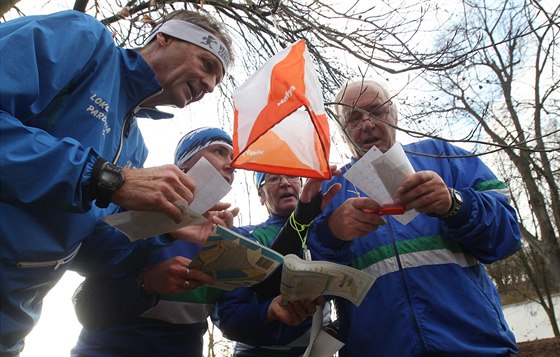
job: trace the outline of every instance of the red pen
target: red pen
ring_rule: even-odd
[[[379,209],[374,210],[368,209],[363,209],[364,212],[370,213],[374,213],[381,216],[386,215],[400,215],[404,214],[405,211],[403,206],[386,206]]]

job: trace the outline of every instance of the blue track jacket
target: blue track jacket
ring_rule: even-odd
[[[115,204],[103,209],[90,205],[85,190],[94,164],[99,156],[125,167],[141,167],[148,154],[134,116],[138,111],[138,103],[162,90],[153,71],[137,52],[116,47],[109,31],[93,17],[75,11],[64,11],[53,15],[24,17],[0,24],[0,125],[2,149],[0,153],[0,230],[1,234],[0,265],[1,308],[0,315],[0,355],[18,353],[23,347],[23,339],[38,320],[43,298],[60,278],[77,252],[83,239],[91,233],[100,218],[115,212]]]
[[[520,233],[514,209],[508,204],[509,191],[477,157],[463,158],[437,158],[415,155],[411,152],[448,156],[464,156],[470,153],[442,141],[426,140],[404,147],[415,171],[431,170],[439,174],[448,186],[460,191],[465,201],[458,215],[446,221],[420,214],[407,225],[402,225],[390,216],[386,217],[387,224],[370,233],[347,244],[336,239],[329,230],[327,220],[332,211],[350,197],[356,197],[357,188],[342,176],[355,160],[344,167],[341,174],[322,187],[327,188],[331,183],[339,182],[343,185],[340,192],[316,220],[309,234],[308,241],[311,250],[323,259],[349,264],[374,276],[376,280],[360,306],[356,307],[344,299],[336,302],[340,321],[340,335],[346,344],[340,352],[340,357],[371,356],[497,356],[517,352],[515,339],[504,318],[497,290],[483,266],[513,254],[520,246]]]

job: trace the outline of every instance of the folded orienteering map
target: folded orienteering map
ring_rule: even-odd
[[[283,301],[287,302],[304,299],[308,299],[312,300],[322,295],[332,295],[342,297],[351,301],[354,305],[359,306],[368,291],[374,282],[374,277],[364,272],[351,267],[325,261],[306,261],[293,254],[289,254],[284,259],[284,263],[282,272],[281,291]]]
[[[257,242],[242,236],[231,230],[218,225],[216,232],[209,236],[198,255],[193,259],[189,267],[199,269],[216,278],[216,283],[210,286],[226,290],[230,290],[244,286],[251,286],[264,280],[283,262],[283,256],[269,248],[261,245]]]

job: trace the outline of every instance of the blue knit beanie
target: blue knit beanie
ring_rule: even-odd
[[[214,144],[220,144],[232,148],[232,140],[229,134],[221,129],[212,127],[203,127],[191,131],[184,136],[179,142],[175,151],[175,165],[180,166],[182,165],[197,153],[207,147]]]
[[[254,174],[254,178],[255,184],[258,190],[260,190],[260,189],[264,183],[264,181],[266,173],[262,172],[255,172]]]

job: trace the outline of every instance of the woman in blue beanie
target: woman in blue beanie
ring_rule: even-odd
[[[202,247],[198,244],[177,240],[169,245],[159,249],[147,267],[133,273],[88,277],[77,291],[74,299],[78,317],[83,326],[78,342],[72,352],[72,356],[203,356],[203,337],[208,328],[207,317],[222,290],[202,286],[196,275],[202,272],[187,268],[191,258],[195,256]],[[234,177],[234,170],[230,165],[233,153],[231,137],[219,128],[206,127],[193,130],[185,135],[177,145],[174,163],[186,173],[202,157],[206,158],[220,173],[228,183],[232,184]],[[209,235],[212,223],[201,226],[190,226],[199,229],[199,235]],[[230,226],[237,209],[222,212],[228,217],[222,217]],[[164,291],[167,295],[160,295]]]

